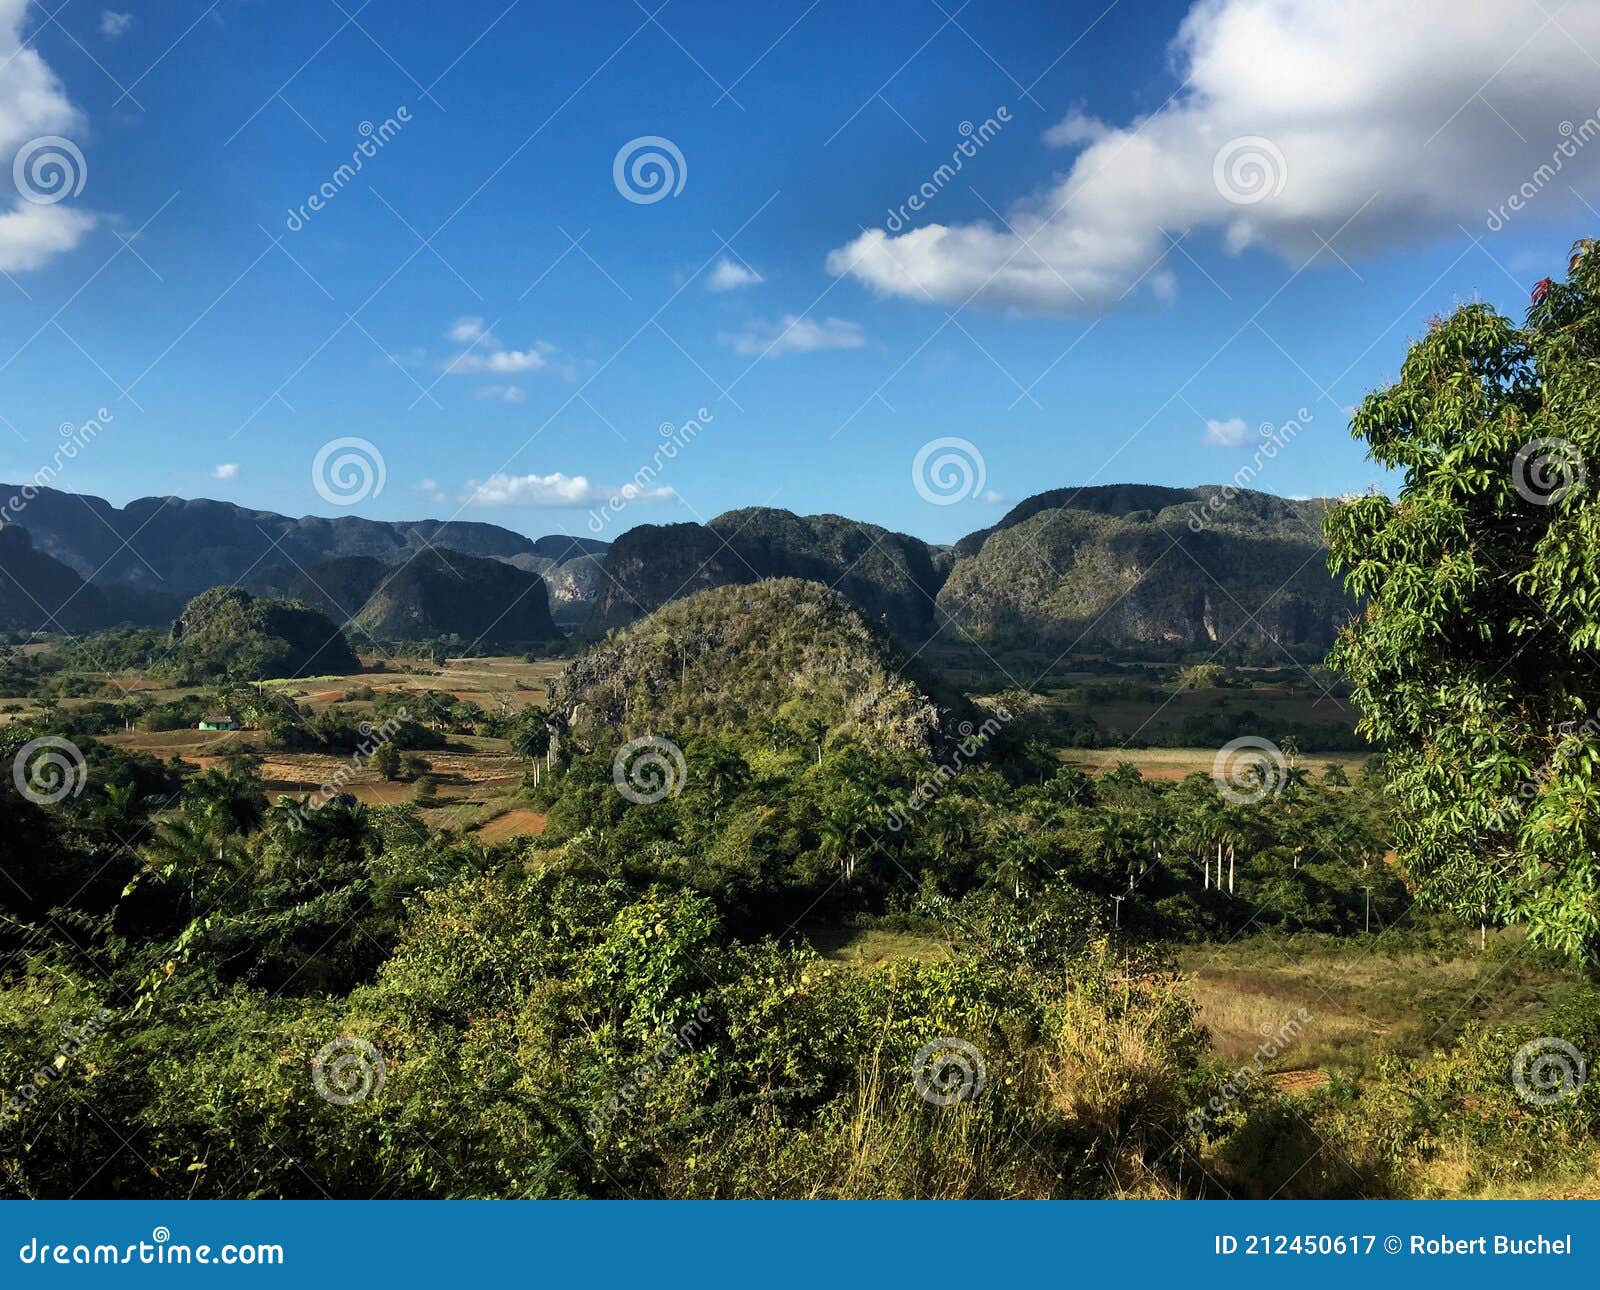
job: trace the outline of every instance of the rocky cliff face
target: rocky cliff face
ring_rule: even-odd
[[[1196,490],[1181,505],[1118,515],[1059,508],[1044,508],[992,530],[957,560],[939,595],[939,609],[978,642],[1000,649],[1036,645],[1049,650],[1158,647],[1177,652],[1216,649],[1275,655],[1313,656],[1325,650],[1356,607],[1326,570],[1318,532],[1297,520],[1298,511],[1286,510],[1268,524],[1248,514],[1206,511],[1203,490]]]
[[[452,551],[428,550],[393,565],[371,557],[351,557],[325,562],[278,577],[275,589],[317,607],[341,625],[349,625],[358,639],[395,640],[455,636],[468,643],[493,647],[525,646],[549,641],[561,635],[551,618],[544,580],[538,575],[500,560],[482,559]]]
[[[606,557],[605,576],[585,631],[594,637],[624,625],[669,601],[714,587],[784,577],[810,579],[834,587],[870,621],[878,622],[903,639],[923,640],[933,621],[934,602],[941,580],[931,549],[918,539],[835,515],[801,517],[784,510],[755,508],[725,513],[705,525],[640,526],[620,536]]]
[[[526,553],[504,558],[505,562],[525,571],[537,574],[545,581],[551,615],[558,627],[568,632],[580,631],[588,617],[604,583],[605,553],[575,553],[569,548],[561,558]],[[553,543],[556,539],[544,538],[540,543]]]

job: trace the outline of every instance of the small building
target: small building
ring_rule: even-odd
[[[211,713],[203,716],[198,723],[197,729],[211,731],[231,731],[237,728],[236,723],[227,715],[223,713]]]

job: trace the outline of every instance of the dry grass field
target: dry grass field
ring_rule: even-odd
[[[565,666],[565,659],[505,657],[450,659],[442,666],[412,661],[398,662],[363,656],[363,672],[269,682],[265,683],[314,713],[335,707],[359,720],[372,710],[372,701],[359,696],[435,692],[475,703],[490,713],[546,703],[548,682]],[[125,730],[101,736],[107,743],[165,759],[176,757],[199,770],[212,766],[234,751],[249,750],[261,759],[260,774],[270,795],[316,792],[343,770],[348,777],[340,787],[367,804],[396,804],[411,800],[417,790],[413,783],[387,781],[363,767],[349,777],[350,756],[269,748],[260,734],[253,730],[211,731],[189,728],[165,731]],[[528,766],[510,753],[505,740],[473,735],[450,734],[445,748],[425,752],[438,801],[422,810],[422,818],[434,829],[476,830],[485,843],[541,831],[544,817],[518,808],[516,795]],[[158,702],[209,692],[203,687],[164,685],[138,673],[115,675],[106,687],[107,698],[136,693]],[[23,699],[10,704],[18,710],[0,714],[0,723],[27,717],[38,706]],[[68,698],[60,703],[64,709],[96,700]]]
[[[1218,750],[1181,748],[1089,749],[1073,749],[1062,752],[1063,760],[1091,774],[1097,774],[1124,762],[1130,762],[1139,768],[1146,778],[1177,781],[1194,772],[1211,773]],[[1323,767],[1330,762],[1339,764],[1353,780],[1368,755],[1363,753],[1301,751],[1298,765],[1319,776]]]

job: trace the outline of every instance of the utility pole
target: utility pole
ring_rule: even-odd
[[[1122,895],[1116,895],[1112,897],[1115,906],[1114,927],[1120,929],[1120,904],[1125,897]]]
[[[1370,893],[1372,889],[1370,886],[1364,886],[1366,915],[1365,918],[1365,932],[1370,935]]]

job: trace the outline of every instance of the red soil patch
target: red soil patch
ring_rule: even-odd
[[[494,844],[519,836],[538,836],[547,826],[547,816],[529,809],[517,808],[492,820],[477,830],[477,836],[485,843]]]

